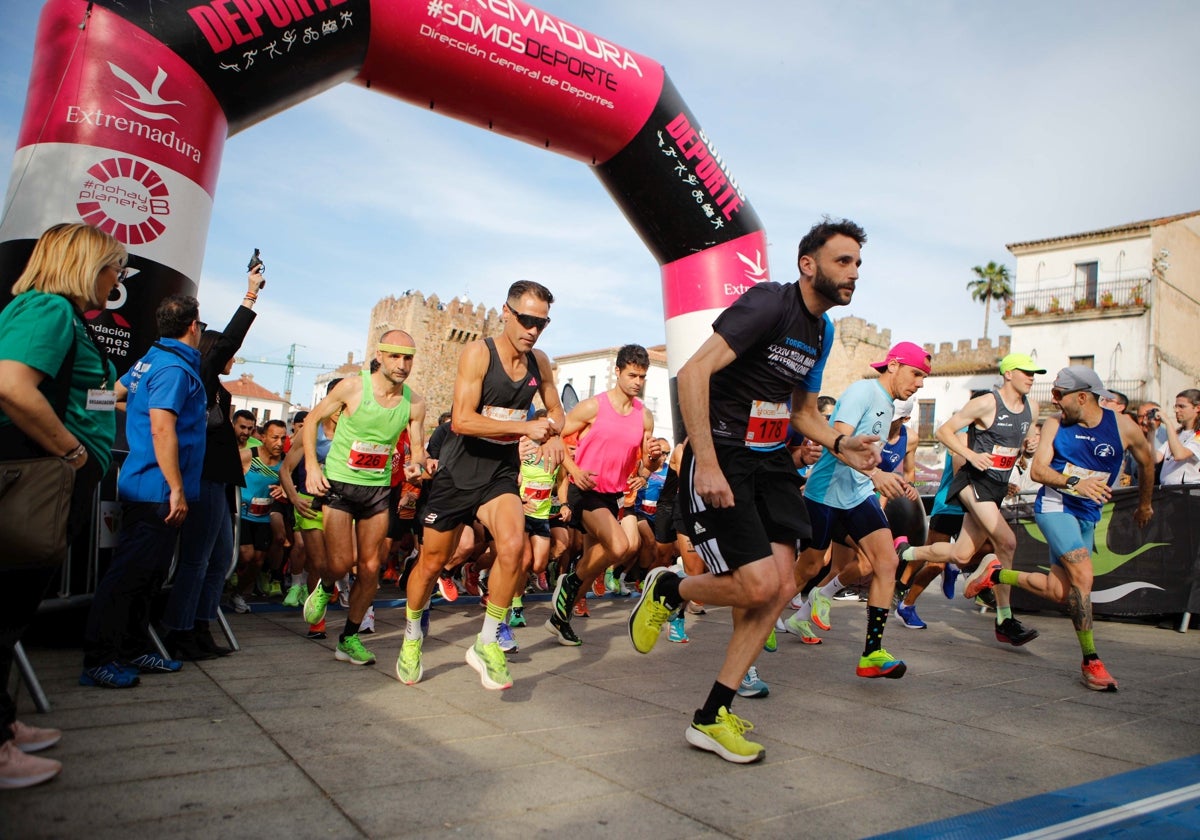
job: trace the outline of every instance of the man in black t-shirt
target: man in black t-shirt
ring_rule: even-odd
[[[693,544],[708,572],[682,580],[662,568],[651,571],[628,625],[635,649],[647,654],[653,647],[663,623],[688,600],[733,607],[733,635],[715,683],[684,737],[690,743],[738,764],[762,759],[765,749],[743,737],[750,725],[730,712],[733,698],[772,630],[775,618],[797,590],[794,577],[797,543],[805,543],[811,535],[795,468],[786,447],[789,426],[829,449],[852,468],[868,471],[879,461],[871,436],[838,435],[828,424],[817,408],[823,369],[834,336],[827,310],[850,302],[856,285],[865,233],[854,222],[826,220],[813,228],[799,244],[799,281],[785,285],[765,281],[751,288],[713,323],[714,333],[678,373],[679,408],[690,438],[681,463],[678,503]]]

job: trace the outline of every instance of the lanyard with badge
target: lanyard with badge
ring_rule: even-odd
[[[81,327],[98,354],[103,374],[98,387],[88,387],[87,392],[86,411],[109,412],[115,411],[116,405],[115,381],[112,375],[113,369],[106,350],[96,339],[91,330],[82,318],[82,314],[76,308],[75,313],[80,319],[76,323]]]

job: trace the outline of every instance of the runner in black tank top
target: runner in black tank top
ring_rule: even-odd
[[[453,552],[462,529],[478,518],[493,536],[496,556],[489,579],[489,600],[482,630],[465,659],[478,674],[485,689],[505,689],[513,684],[500,641],[515,644],[505,620],[513,598],[525,581],[524,554],[525,518],[519,491],[520,464],[517,441],[524,435],[540,445],[539,456],[552,471],[562,460],[564,449],[559,435],[565,419],[547,355],[532,348],[548,324],[553,295],[542,285],[524,280],[510,287],[504,310],[504,331],[496,337],[467,343],[459,359],[451,418],[455,434],[446,439],[421,518],[424,531],[422,552],[408,579],[405,638],[395,671],[402,684],[413,685],[423,677],[421,618],[439,574]],[[549,415],[544,419],[527,419],[534,395],[540,395]]]

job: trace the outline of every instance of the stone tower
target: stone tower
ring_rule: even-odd
[[[485,310],[483,304],[475,305],[464,298],[456,298],[444,304],[435,294],[426,298],[420,291],[410,290],[402,295],[383,298],[372,308],[367,335],[365,359],[373,359],[378,338],[390,329],[402,329],[413,336],[417,350],[408,383],[414,390],[425,397],[428,424],[433,427],[439,414],[451,408],[454,380],[461,347],[470,341],[499,334],[502,328],[500,316],[495,308]]]

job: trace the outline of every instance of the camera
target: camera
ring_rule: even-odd
[[[253,272],[257,266],[260,274],[265,274],[265,265],[260,257],[260,249],[255,248],[252,256],[248,264],[247,272]]]
[[[1147,412],[1146,419],[1149,420],[1154,420],[1158,419],[1158,409],[1151,409]]]

